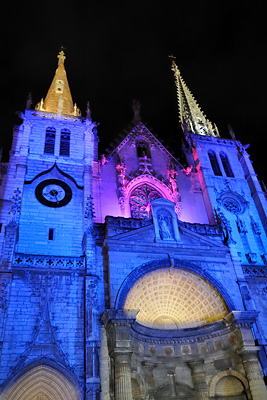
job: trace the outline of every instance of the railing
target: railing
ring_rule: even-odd
[[[14,257],[13,265],[15,266],[33,268],[58,269],[79,270],[83,269],[85,264],[85,258],[83,257],[54,256],[38,255],[26,254],[20,253],[16,253]]]

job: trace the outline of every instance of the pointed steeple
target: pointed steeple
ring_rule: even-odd
[[[177,93],[179,113],[179,117],[184,133],[189,132],[205,136],[213,136],[217,137],[220,136],[217,127],[208,120],[185,83],[175,62],[175,57],[171,56],[170,57],[172,60],[172,70],[174,71],[175,81],[177,89]]]
[[[49,112],[51,113],[55,113],[59,115],[67,115],[80,116],[80,111],[75,103],[73,106],[73,102],[69,86],[65,69],[64,64],[65,58],[66,58],[63,50],[61,50],[58,55],[58,67],[56,71],[52,82],[47,94],[45,100],[41,99],[41,101],[36,105],[36,110]]]

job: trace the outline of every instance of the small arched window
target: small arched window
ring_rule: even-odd
[[[220,152],[220,156],[225,173],[227,177],[234,177],[234,175],[231,167],[227,156],[226,154],[222,152],[221,154]]]
[[[60,155],[65,156],[69,156],[70,150],[70,131],[67,129],[63,129],[61,130],[60,145]]]
[[[45,154],[54,154],[55,140],[55,135],[56,131],[54,128],[48,127],[46,130],[45,142],[44,151]]]
[[[208,154],[210,161],[214,174],[214,175],[218,176],[222,176],[222,175],[218,162],[217,157],[214,151],[209,151]]]
[[[149,144],[146,140],[142,139],[140,139],[136,141],[137,157],[139,158],[146,157],[150,159],[151,157],[150,149]]]

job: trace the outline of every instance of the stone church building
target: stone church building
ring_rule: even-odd
[[[1,163],[1,197],[0,324],[0,400],[152,400],[173,399],[266,400],[267,350],[267,210],[266,193],[261,189],[246,147],[231,134],[231,139],[221,138],[216,125],[207,119],[182,78],[174,59],[172,64],[177,90],[180,120],[185,139],[184,151],[188,166],[181,165],[141,120],[138,101],[133,104],[134,115],[122,141],[106,155],[98,156],[97,124],[92,121],[89,106],[85,117],[73,102],[65,70],[65,56],[62,50],[58,56],[58,66],[47,95],[34,107],[28,102],[25,112],[20,114],[22,124],[14,128],[13,141],[9,163]]]

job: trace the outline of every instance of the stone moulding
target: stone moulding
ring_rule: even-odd
[[[166,354],[166,349],[172,348],[172,355],[178,357],[182,356],[191,359],[192,355],[203,357],[203,353],[213,353],[218,351],[218,343],[220,344],[219,349],[224,351],[227,349],[237,350],[242,345],[242,341],[240,331],[247,332],[251,332],[251,326],[255,320],[257,312],[245,312],[233,311],[220,321],[196,328],[190,328],[175,330],[164,330],[149,328],[142,325],[135,321],[131,326],[130,335],[135,346],[136,352],[140,354],[140,347],[142,347],[142,354],[149,356],[169,356],[168,351]],[[252,333],[251,340],[254,344]]]

